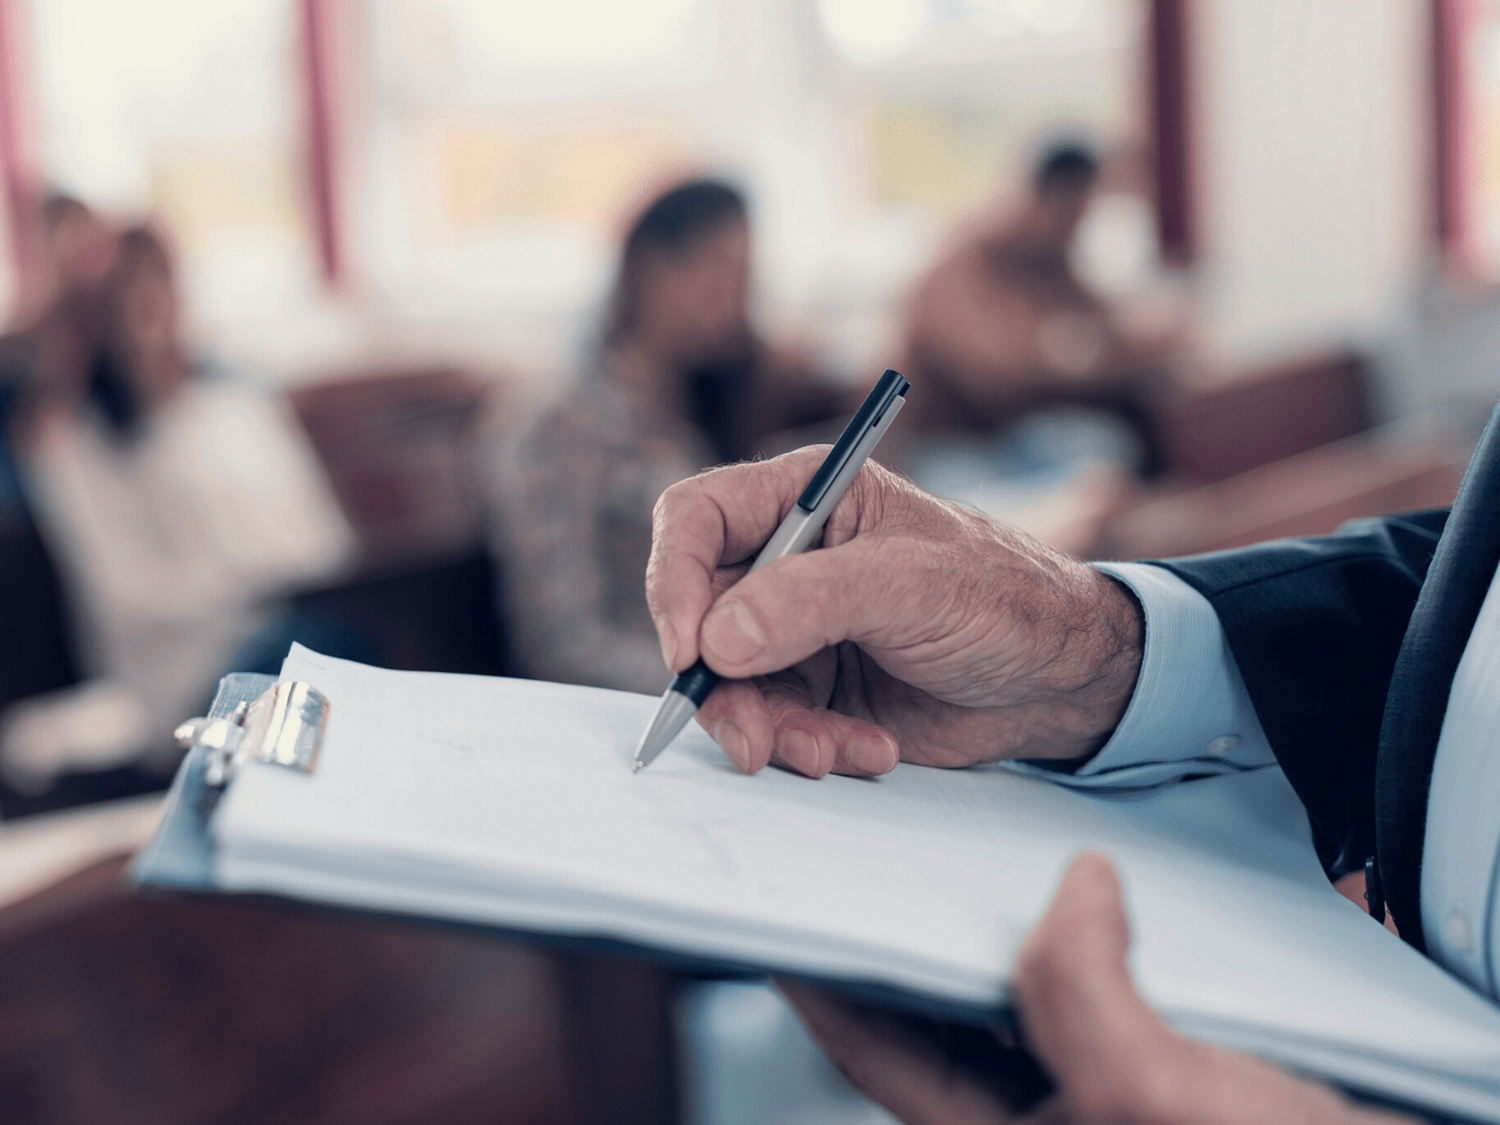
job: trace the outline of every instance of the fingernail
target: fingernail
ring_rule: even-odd
[[[820,775],[818,745],[815,737],[805,731],[793,729],[783,733],[778,742],[778,756],[784,765],[810,776]]]
[[[676,634],[670,627],[659,625],[657,627],[660,645],[664,661],[668,670],[673,672],[677,671],[676,660],[678,652],[678,644]]]
[[[742,602],[733,600],[730,605],[710,614],[703,631],[703,644],[724,660],[734,664],[745,664],[764,650],[766,641],[760,628]]]
[[[749,772],[749,753],[748,740],[738,726],[725,719],[717,725],[712,733],[712,737],[732,763],[743,771]]]
[[[894,768],[900,758],[891,739],[870,732],[853,735],[846,749],[852,769],[871,775],[885,774]]]

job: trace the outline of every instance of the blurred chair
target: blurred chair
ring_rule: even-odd
[[[1360,435],[1281,459],[1199,488],[1146,502],[1110,520],[1096,556],[1103,558],[1169,557],[1247,545],[1272,538],[1326,534],[1353,518],[1448,505],[1455,495],[1468,459],[1456,443],[1403,440],[1397,437]]]
[[[1353,351],[1331,354],[1305,357],[1209,384],[1177,388],[1161,405],[1158,430],[1166,471],[1203,485],[1362,432],[1370,426],[1368,363]]]
[[[168,1125],[216,1121],[271,1121],[317,1125],[415,1125],[420,1122],[573,1125],[570,1060],[556,974],[546,954],[452,931],[338,919],[249,901],[150,900],[132,896],[121,880],[121,858],[101,862],[0,913],[0,1120],[20,1125],[102,1122]]]
[[[1398,430],[1370,430],[1368,363],[1356,353],[1339,352],[1278,364],[1216,385],[1184,388],[1161,406],[1160,427],[1168,472],[1163,487],[1106,520],[1093,557],[1117,559],[1167,557],[1235,547],[1277,537],[1328,534],[1348,519],[1451,504],[1468,458],[1471,444],[1449,433],[1405,434]]]
[[[108,852],[151,830],[150,806],[97,807],[0,831],[0,873],[62,847],[75,873],[10,903],[13,878],[0,878],[0,1118],[9,1125],[196,1125],[203,1122],[272,1122],[305,1125],[671,1125],[677,1114],[667,972],[643,962],[532,946],[451,928],[350,917],[246,898],[141,897],[123,882],[124,855],[108,854],[80,868],[79,834]],[[66,838],[46,839],[53,819]]]
[[[57,568],[33,520],[11,444],[12,414],[34,359],[24,340],[14,334],[0,337],[0,711],[16,699],[77,684],[81,676],[73,646],[71,625]]]
[[[460,371],[443,366],[343,374],[292,390],[291,403],[325,467],[346,514],[359,537],[366,571],[387,573],[461,556],[483,539],[483,497],[476,480],[476,421],[492,385]]]
[[[0,711],[15,700],[69,686],[81,680],[62,586],[55,566],[35,526],[24,508],[0,515]]]
[[[34,521],[8,446],[8,409],[24,375],[29,356],[15,337],[0,338],[0,714],[12,702],[74,686],[82,680],[72,619],[58,568]],[[161,787],[160,779],[127,767],[64,778],[44,795],[23,794],[0,782],[0,820],[101,800],[140,793]]]
[[[360,571],[336,586],[302,593],[294,602],[296,609],[332,619],[368,637],[389,666],[405,669],[501,674],[510,667],[494,598],[497,565],[484,546],[485,509],[479,471],[477,421],[496,385],[452,368],[434,366],[341,375],[298,388],[289,395],[360,543]]]

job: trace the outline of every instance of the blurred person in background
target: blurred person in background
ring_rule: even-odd
[[[103,284],[115,253],[116,232],[109,222],[74,197],[54,192],[44,200],[36,215],[39,232],[40,268],[28,275],[36,279],[28,291],[20,294],[18,328],[0,340],[0,482],[5,510],[24,511],[24,494],[12,446],[12,431],[27,430],[26,412],[48,409],[48,404],[76,405],[85,395],[90,369],[103,344]]]
[[[27,333],[35,350],[33,376],[38,390],[54,398],[82,399],[94,365],[104,351],[106,330],[105,285],[116,253],[118,232],[108,220],[74,197],[53,193],[41,206],[41,266],[37,290],[30,299],[37,312]]]
[[[17,703],[0,718],[0,777],[23,793],[45,790],[59,775],[135,763],[168,767],[176,763],[168,732],[204,701],[239,649],[270,617],[269,603],[290,585],[327,575],[345,563],[352,537],[304,440],[283,407],[232,379],[211,376],[195,367],[181,341],[177,287],[169,251],[154,230],[141,225],[120,234],[99,287],[97,347],[84,335],[39,347],[24,406],[13,421],[12,435],[37,523],[61,570],[75,616],[87,679],[75,688]],[[64,283],[56,299],[66,303],[71,291]]]
[[[1079,278],[1072,261],[1074,242],[1101,175],[1100,161],[1087,146],[1066,142],[1044,152],[1020,197],[958,232],[951,248],[916,286],[906,317],[905,372],[921,390],[899,423],[906,433],[896,460],[924,487],[1015,521],[1062,550],[1080,554],[1093,544],[1101,520],[1119,504],[1135,475],[1150,476],[1160,467],[1149,407],[1163,367],[1158,351],[1129,340],[1104,300]]]
[[[106,218],[75,197],[55,191],[43,201],[40,211],[44,271],[41,276],[43,299],[84,290],[98,290],[108,273],[113,257],[118,233]]]
[[[636,218],[626,237],[601,344],[575,384],[523,434],[498,476],[496,539],[505,566],[507,619],[523,676],[657,693],[669,680],[642,592],[655,500],[666,487],[706,466],[766,452],[775,434],[839,416],[843,395],[761,341],[750,319],[751,235],[744,196],[723,182],[701,179],[680,184],[655,198]]]

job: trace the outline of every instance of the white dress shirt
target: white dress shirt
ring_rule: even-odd
[[[1065,773],[1027,762],[1008,763],[1014,770],[1035,774],[1071,787],[1114,790],[1149,788],[1188,777],[1211,776],[1275,765],[1275,759],[1228,646],[1219,619],[1207,599],[1165,568],[1139,563],[1098,564],[1097,568],[1131,588],[1143,608],[1145,624],[1144,655],[1135,693],[1116,731],[1099,753],[1075,772]]]
[[[1422,866],[1420,905],[1424,936],[1430,954],[1462,979],[1491,997],[1500,998],[1497,962],[1500,958],[1500,906],[1495,879],[1500,858],[1500,723],[1500,576],[1498,572],[1489,588],[1456,671],[1439,739],[1429,791]]]

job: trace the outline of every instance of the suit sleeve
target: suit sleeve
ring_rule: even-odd
[[[1436,511],[1356,521],[1329,537],[1275,541],[1249,548],[1157,562],[1203,595],[1214,610],[1270,747],[1307,809],[1320,856],[1333,877],[1358,869],[1375,850],[1373,799],[1379,730],[1397,653],[1448,513]]]

